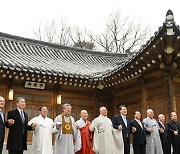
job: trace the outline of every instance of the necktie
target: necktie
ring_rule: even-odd
[[[142,123],[138,120],[138,122],[141,128],[143,129]]]
[[[125,115],[124,117],[124,121],[126,128],[127,126],[127,121]]]
[[[0,110],[0,115],[3,122],[4,124],[4,116],[2,110]]]
[[[21,111],[21,117],[23,124],[25,120],[23,111]]]
[[[165,131],[165,126],[162,122],[162,125]]]

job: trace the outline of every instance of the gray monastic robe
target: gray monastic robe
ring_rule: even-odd
[[[57,128],[54,133],[55,133],[56,138],[55,149],[55,154],[74,154],[74,142],[73,144],[74,137],[75,133],[76,135],[77,128],[75,124],[74,118],[71,116],[67,116],[69,117],[64,116],[65,120],[65,122],[69,122],[71,117],[72,126],[73,130],[73,134],[62,134],[62,128],[61,128],[58,130]],[[57,124],[62,124],[62,115],[58,115],[55,119],[54,122],[55,126]]]
[[[161,143],[159,133],[159,126],[156,120],[155,119],[151,119],[148,117],[143,120],[144,126],[147,132],[148,132],[150,133],[146,133],[146,154],[163,154],[162,146]],[[150,128],[153,128],[153,132],[151,134],[149,131]]]
[[[122,131],[120,131],[113,129],[111,120],[106,116],[100,115],[100,116],[93,120],[91,125],[89,129],[92,131],[94,130],[94,142],[93,151],[97,154],[124,154],[124,147],[122,135]],[[95,129],[92,128],[96,127],[95,128]]]

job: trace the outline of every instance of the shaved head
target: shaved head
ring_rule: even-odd
[[[85,110],[81,110],[80,115],[81,117],[85,122],[88,118],[88,112]]]
[[[100,107],[100,111],[105,110],[107,110],[106,107]]]
[[[106,107],[100,107],[100,114],[104,116],[107,116],[107,111]]]
[[[2,97],[1,95],[0,98],[3,98],[4,99],[3,95]]]
[[[85,110],[81,110],[80,114],[81,113],[82,114],[83,113],[87,113],[87,111]]]

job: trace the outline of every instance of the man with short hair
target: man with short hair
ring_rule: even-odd
[[[113,129],[111,120],[107,117],[107,111],[106,107],[101,107],[100,109],[100,113],[99,117],[95,118],[92,122],[91,126],[90,127],[90,131],[94,131],[94,140],[93,151],[97,154],[123,154],[124,152],[124,148],[122,136],[122,132],[121,130],[117,130]]]
[[[165,116],[163,114],[159,114],[158,118],[159,120],[158,124],[160,128],[159,134],[160,132],[160,137],[162,145],[163,153],[166,154],[171,154],[171,145],[170,136],[168,132],[167,124],[165,122]]]
[[[34,154],[53,154],[52,139],[53,127],[54,125],[53,120],[47,117],[48,113],[48,110],[46,106],[41,106],[39,109],[39,116],[35,117],[28,122],[29,127],[30,126],[34,125],[33,135],[32,144],[32,149],[31,153]]]
[[[146,154],[163,154],[163,153],[160,137],[159,133],[160,129],[158,124],[156,120],[154,118],[154,113],[152,109],[148,109],[147,112],[147,119],[146,117],[143,121],[146,132]]]
[[[74,147],[73,142],[75,138],[75,136],[77,129],[74,118],[71,115],[70,117],[72,107],[71,106],[70,104],[63,104],[62,106],[63,112],[62,114],[57,116],[54,121],[56,131],[55,129],[55,133],[56,138],[55,149],[55,154],[74,154]]]
[[[146,149],[146,141],[145,130],[143,124],[140,120],[141,120],[141,113],[139,111],[135,111],[134,114],[134,120],[130,123],[131,127],[135,129],[132,129],[133,139],[133,148],[134,154],[145,154],[146,152],[145,153]]]
[[[81,118],[77,121],[76,120],[76,124],[78,128],[77,132],[77,136],[75,144],[75,150],[76,154],[94,154],[94,152],[92,150],[92,142],[93,138],[92,136],[92,132],[90,132],[89,128],[91,124],[90,120],[89,122],[88,119],[88,112],[86,110],[82,110],[80,113]]]
[[[124,154],[130,154],[130,122],[128,117],[127,116],[127,109],[125,105],[121,105],[120,104],[119,109],[120,114],[115,116],[112,121],[113,125],[113,128],[120,130],[122,130],[124,145]]]
[[[2,154],[4,140],[5,128],[5,115],[3,111],[2,111],[5,105],[5,101],[3,97],[1,95],[0,97],[0,154]]]
[[[32,129],[33,126],[28,126],[28,116],[26,112],[24,112],[25,106],[26,105],[25,98],[23,97],[18,97],[17,100],[16,104],[17,108],[8,112],[8,115],[6,125],[9,129],[9,131],[7,143],[7,149],[9,152],[9,154],[23,154],[23,151],[26,150],[27,150],[27,131]]]
[[[177,116],[176,112],[171,112],[171,121],[167,124],[168,128],[168,132],[170,133],[171,137],[171,141],[173,149],[173,154],[180,154],[180,127],[178,122],[177,121]]]

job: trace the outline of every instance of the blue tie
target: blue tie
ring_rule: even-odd
[[[25,120],[23,111],[21,111],[21,117],[23,124]]]

